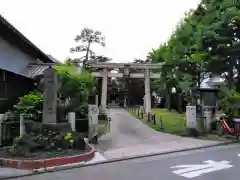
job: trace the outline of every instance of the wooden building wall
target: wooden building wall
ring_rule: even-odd
[[[9,109],[11,109],[13,105],[17,103],[19,99],[18,98],[23,95],[34,89],[34,82],[32,79],[26,78],[20,75],[15,74],[11,72],[0,69],[0,113],[4,113],[5,112]]]

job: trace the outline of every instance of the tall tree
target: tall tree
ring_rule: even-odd
[[[82,60],[83,68],[87,67],[86,66],[86,64],[89,59],[89,57],[94,55],[94,53],[92,49],[91,50],[91,46],[94,42],[95,43],[99,44],[104,47],[105,45],[105,38],[100,31],[95,30],[88,28],[84,28],[83,30],[82,28],[81,34],[76,36],[76,37],[74,40],[79,43],[80,42],[81,44],[77,46],[70,49],[71,52],[85,52],[85,54],[84,58],[80,58],[79,60],[83,59]]]
[[[149,58],[151,62],[164,62],[165,64],[162,71],[162,78],[154,83],[156,87],[169,87],[174,86],[178,88],[180,92],[186,92],[201,84],[202,80],[212,74],[221,75],[225,74],[226,81],[228,82],[229,87],[237,86],[240,92],[240,80],[239,76],[240,70],[239,56],[240,50],[240,5],[238,1],[222,0],[202,0],[197,9],[189,11],[181,22],[177,25],[175,30],[167,42],[151,52]]]

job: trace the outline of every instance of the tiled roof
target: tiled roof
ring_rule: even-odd
[[[22,73],[23,76],[33,79],[38,76],[39,76],[43,75],[44,71],[50,66],[47,65],[29,65],[26,70]]]

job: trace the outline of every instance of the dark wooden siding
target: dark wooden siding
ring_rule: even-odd
[[[18,102],[20,96],[22,96],[25,94],[26,94],[33,89],[34,89],[34,82],[32,79],[26,78],[22,76],[6,71],[0,69],[0,113],[6,112],[8,110],[12,108],[12,106]]]

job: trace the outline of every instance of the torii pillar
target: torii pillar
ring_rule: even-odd
[[[146,114],[151,113],[151,98],[150,83],[150,71],[147,67],[145,70],[145,78],[144,76],[145,80],[145,98],[144,96],[145,100],[145,112],[148,113]]]
[[[108,69],[106,68],[104,68],[102,74],[102,85],[101,100],[101,107],[104,112],[106,112],[107,106],[107,92],[108,76]]]

